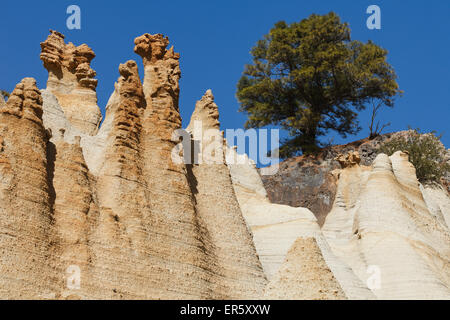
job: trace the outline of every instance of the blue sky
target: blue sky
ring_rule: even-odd
[[[399,84],[404,94],[397,102],[395,108],[383,111],[379,120],[392,123],[388,131],[404,130],[410,125],[426,131],[435,130],[443,135],[443,143],[450,148],[449,120],[450,116],[449,76],[450,68],[450,1],[446,0],[409,1],[391,0],[387,1],[371,0],[271,1],[179,1],[175,0],[167,1],[92,1],[77,0],[69,1],[12,1],[6,0],[1,3],[0,35],[2,42],[0,53],[0,88],[10,91],[23,77],[35,77],[40,88],[45,87],[47,73],[39,59],[40,49],[39,43],[46,39],[49,29],[55,29],[66,35],[66,40],[76,44],[87,43],[97,55],[92,64],[93,69],[97,71],[99,104],[103,111],[118,75],[118,64],[131,59],[136,60],[142,69],[141,59],[133,51],[133,38],[144,33],[162,33],[168,36],[176,51],[181,53],[181,67],[182,73],[180,107],[185,127],[196,103],[207,89],[212,89],[220,110],[222,128],[241,128],[246,120],[246,115],[238,112],[238,103],[235,97],[236,85],[246,63],[251,63],[250,48],[280,19],[289,23],[299,21],[313,13],[323,14],[333,11],[350,24],[353,39],[364,41],[371,40],[389,50],[388,60],[397,71]],[[382,30],[369,30],[366,26],[366,8],[372,4],[380,5],[382,17]],[[66,7],[76,3],[81,9],[81,30],[68,30],[66,26]],[[368,136],[369,111],[365,111],[359,117],[363,130],[357,135],[342,139],[331,133],[325,140],[334,137],[334,143],[348,142]]]

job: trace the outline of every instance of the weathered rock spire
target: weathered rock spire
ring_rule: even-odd
[[[178,102],[179,98],[179,80],[181,77],[179,62],[180,55],[174,52],[173,46],[170,50],[165,49],[169,43],[169,39],[160,34],[153,35],[145,34],[136,38],[134,51],[142,57],[144,65],[144,93],[146,98],[149,111],[158,113],[157,121],[168,121],[168,129],[177,129],[181,127],[181,118],[179,112]]]
[[[191,117],[191,121],[186,131],[193,131],[193,125],[195,121],[201,121],[203,129],[215,129],[220,130],[219,114],[218,107],[214,101],[214,96],[209,88],[205,93],[201,99],[201,100],[197,101],[196,106],[193,113]]]
[[[54,267],[54,257],[50,255],[51,240],[52,208],[51,184],[49,178],[47,153],[48,133],[44,128],[42,121],[42,98],[33,78],[24,78],[15,88],[8,100],[7,104],[0,109],[0,212],[0,249],[1,253],[0,270],[0,296],[5,298],[18,299],[35,299],[53,291],[56,285]]]
[[[198,298],[212,296],[210,277],[215,271],[214,257],[209,254],[211,245],[205,235],[207,231],[203,230],[195,210],[194,198],[188,179],[185,163],[176,163],[172,161],[171,155],[178,142],[171,139],[176,129],[181,129],[181,119],[178,106],[179,92],[179,81],[181,74],[179,66],[179,54],[174,53],[173,49],[167,50],[169,39],[160,34],[155,35],[145,34],[135,39],[135,52],[142,57],[144,65],[144,82],[143,87],[146,103],[142,124],[143,172],[150,197],[151,225],[149,229],[153,240],[152,249],[154,256],[167,262],[154,265],[161,270],[156,280],[159,287],[173,293],[172,298],[187,297]],[[189,274],[188,279],[183,275]]]
[[[91,48],[85,44],[76,47],[73,43],[65,44],[64,39],[64,35],[56,31],[50,30],[50,34],[45,42],[41,42],[41,53],[40,57],[49,73],[47,85],[47,89],[56,96],[68,119],[74,126],[86,134],[93,135],[97,132],[101,119],[101,114],[97,104],[97,96],[95,90],[99,81],[95,79],[96,73],[89,65],[95,56],[95,54]]]
[[[213,280],[217,285],[217,293],[220,298],[231,298],[236,299],[257,298],[261,296],[266,284],[266,279],[264,274],[254,246],[252,236],[247,227],[236,197],[233,187],[230,172],[225,162],[224,141],[223,134],[220,130],[219,112],[211,90],[207,90],[203,97],[197,103],[189,125],[187,131],[191,133],[193,140],[192,146],[197,146],[200,155],[194,157],[198,162],[187,166],[192,173],[195,188],[196,210],[205,227],[209,231],[210,239],[213,245],[213,253],[220,269],[219,276]]]

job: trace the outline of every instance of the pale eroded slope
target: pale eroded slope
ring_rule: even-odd
[[[237,197],[245,218],[252,231],[255,245],[264,269],[270,281],[264,297],[276,299],[370,299],[375,297],[362,281],[358,279],[350,268],[334,256],[321,232],[316,218],[310,210],[303,208],[295,208],[283,205],[271,204],[268,199],[260,177],[253,162],[244,155],[238,155],[234,149],[228,149],[227,160]]]
[[[437,214],[428,208],[416,178],[414,167],[409,163],[407,154],[397,152],[391,157],[381,154],[374,161],[373,167],[361,167],[357,164],[343,170],[340,174],[337,196],[333,209],[328,216],[322,230],[334,253],[352,268],[361,280],[365,281],[374,274],[369,270],[379,270],[380,284],[373,289],[378,298],[387,299],[450,299],[449,283],[450,267],[450,234],[447,226],[441,217],[448,213]]]

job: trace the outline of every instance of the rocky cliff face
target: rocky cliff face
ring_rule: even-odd
[[[332,173],[333,170],[340,168],[339,164],[332,160],[325,160],[306,157],[300,157],[289,159],[279,164],[279,171],[274,175],[268,176],[262,175],[264,186],[268,192],[269,200],[274,203],[288,205],[294,207],[304,207],[310,209],[316,216],[320,225],[324,223],[326,216],[331,209],[334,201],[337,185],[336,177]]]
[[[145,34],[135,39],[135,52],[143,58],[144,80],[139,79],[137,63],[131,60],[119,65],[119,76],[107,105],[105,120],[99,129],[100,116],[96,101],[94,71],[89,67],[94,52],[85,45],[65,44],[63,35],[53,30],[42,46],[41,58],[49,72],[47,88],[39,91],[33,78],[24,78],[16,87],[7,102],[0,102],[0,299],[369,299],[382,298],[449,298],[450,261],[449,244],[450,198],[443,188],[418,185],[414,170],[403,153],[389,158],[381,154],[370,167],[365,165],[374,155],[368,150],[361,160],[358,153],[343,148],[340,157],[332,152],[312,161],[300,158],[285,162],[279,174],[265,180],[266,184],[276,183],[301,162],[301,168],[288,184],[289,197],[306,196],[303,200],[311,209],[270,203],[275,191],[265,189],[254,163],[227,146],[220,128],[218,107],[210,90],[198,101],[187,130],[182,130],[178,104],[180,71],[178,54],[167,48],[169,40],[162,35]],[[381,286],[374,288],[368,282],[367,269],[374,266],[381,270]],[[312,201],[314,194],[319,195],[319,203]],[[365,142],[356,147],[361,153]]]
[[[364,167],[357,164],[348,167],[339,173],[338,190],[333,208],[327,217],[322,230],[334,253],[351,268],[359,278],[365,280],[369,278],[371,268],[379,271],[379,283],[373,290],[377,297],[384,299],[448,299],[450,294],[449,286],[450,236],[449,229],[444,217],[449,214],[446,208],[445,213],[432,209],[440,206],[438,198],[422,191],[416,177],[414,167],[409,163],[407,154],[398,152],[390,157],[383,154],[378,155],[371,167]],[[447,192],[441,189],[434,191],[448,200]]]
[[[421,186],[417,180],[414,169],[405,153],[398,152],[390,158],[385,155],[379,155],[371,166],[362,166],[357,151],[337,157],[343,168],[333,172],[337,182],[337,190],[335,200],[322,228],[318,226],[317,220],[310,210],[269,203],[261,181],[251,161],[247,161],[247,165],[229,165],[238,199],[246,219],[252,230],[256,247],[269,282],[264,297],[288,299],[398,299],[449,299],[449,260],[450,236],[448,220],[450,199],[446,191],[440,186]]]
[[[260,177],[254,163],[244,155],[237,155],[234,149],[228,149],[227,160],[236,194],[244,216],[253,233],[254,242],[265,273],[268,277],[269,283],[265,291],[264,297],[272,299],[374,299],[374,295],[349,267],[337,258],[332,252],[320,229],[318,222],[313,213],[308,208],[296,208],[284,205],[270,203]]]
[[[344,145],[333,146],[325,148],[316,156],[301,156],[289,159],[279,164],[279,169],[275,175],[262,175],[264,185],[268,192],[269,199],[274,203],[283,204],[295,207],[305,207],[311,210],[316,216],[321,226],[322,226],[328,213],[331,211],[335,198],[337,190],[337,181],[336,177],[333,173],[334,170],[342,168],[342,163],[336,158],[344,156],[351,152],[358,152],[361,165],[368,166],[372,164],[378,153],[377,149],[384,143],[395,137],[407,135],[409,131],[403,131],[392,133],[379,136],[372,140],[366,139],[357,141]],[[449,192],[450,173],[441,181],[443,185]]]
[[[33,79],[24,79],[17,87],[7,104],[2,104],[0,112],[2,183],[0,204],[2,219],[0,242],[3,254],[1,264],[1,298],[136,299],[181,299],[258,298],[266,285],[266,279],[235,196],[229,172],[224,162],[211,168],[215,181],[211,180],[211,169],[200,166],[193,168],[171,160],[171,154],[178,141],[172,139],[173,132],[182,127],[178,104],[180,70],[178,61],[179,57],[172,49],[165,50],[169,40],[161,35],[145,34],[135,40],[135,51],[143,57],[145,72],[144,83],[140,81],[136,62],[129,61],[119,66],[119,77],[106,109],[106,118],[100,130],[96,102],[94,73],[89,64],[95,54],[85,45],[64,44],[63,35],[53,30],[42,46],[41,58],[49,72],[48,88],[39,92]],[[217,122],[218,115],[203,112],[205,105],[198,105],[200,120]],[[81,276],[77,288],[68,285],[73,269]],[[220,214],[211,202],[223,204]],[[210,94],[206,105],[212,103]]]

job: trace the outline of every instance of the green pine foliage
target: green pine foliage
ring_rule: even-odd
[[[407,135],[395,137],[385,143],[378,149],[378,153],[383,153],[390,156],[397,151],[404,151],[408,152],[410,161],[415,167],[418,180],[423,183],[439,183],[441,178],[450,172],[450,165],[445,162],[446,149],[440,141],[441,136],[436,136],[435,132],[423,134],[418,128],[414,130],[410,130]]]
[[[237,97],[241,105],[240,110],[248,115],[247,128],[258,128],[270,125],[275,125],[287,130],[291,138],[284,141],[279,154],[284,158],[300,153],[314,153],[320,146],[319,138],[332,130],[344,137],[348,134],[356,134],[360,129],[357,119],[358,112],[366,108],[366,104],[376,99],[388,106],[393,106],[395,97],[400,93],[394,70],[386,61],[387,51],[370,41],[366,43],[351,40],[348,23],[342,23],[337,15],[331,12],[325,15],[312,15],[308,18],[290,25],[283,21],[277,23],[263,39],[258,41],[251,51],[254,63],[247,65],[237,86]]]

